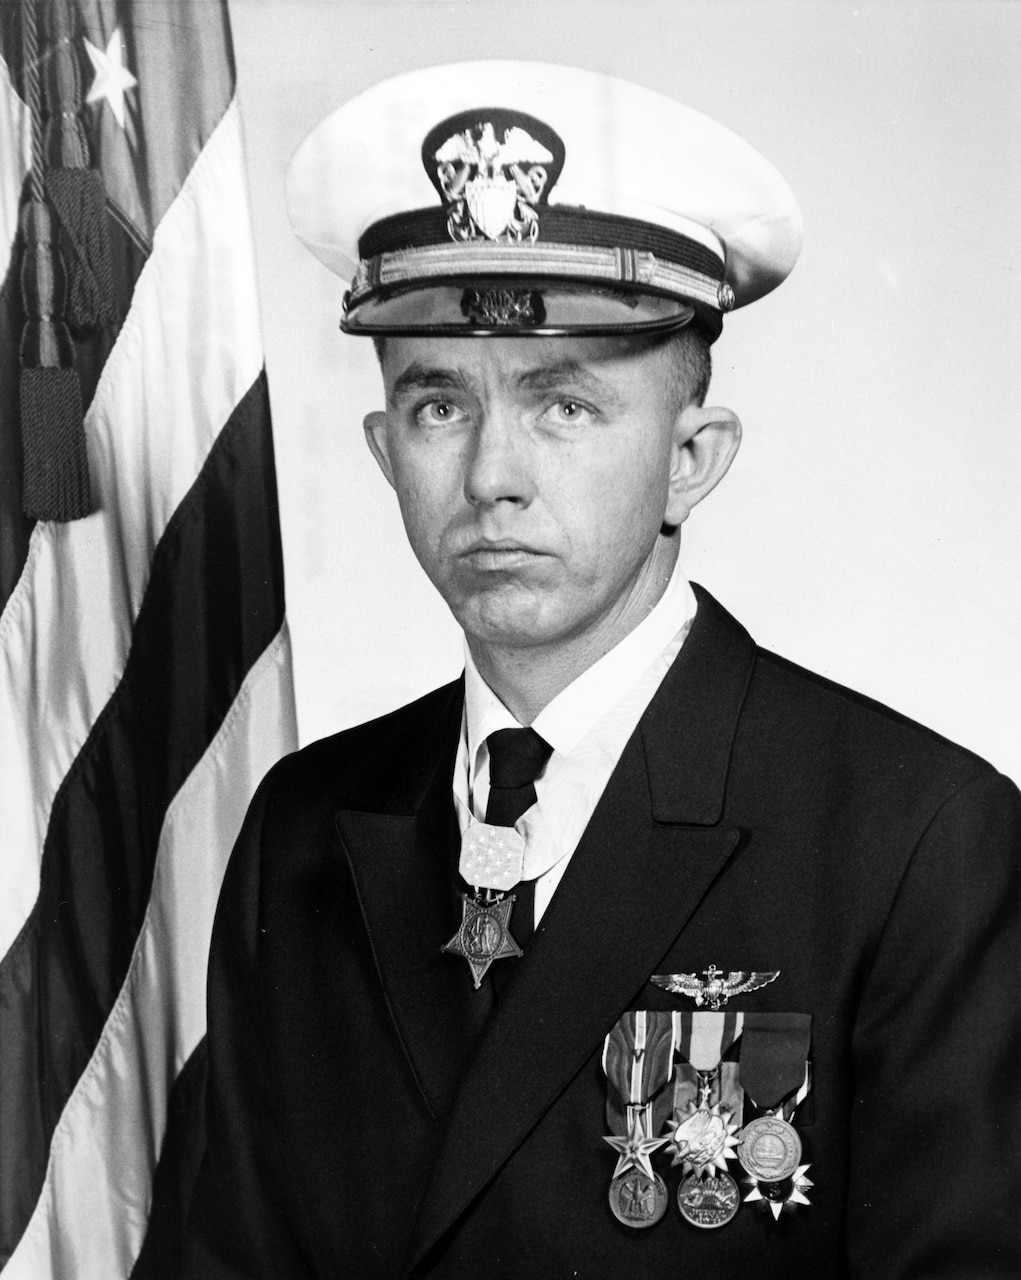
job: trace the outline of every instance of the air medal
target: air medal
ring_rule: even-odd
[[[692,1174],[682,1180],[677,1190],[677,1202],[681,1215],[691,1224],[702,1229],[712,1229],[728,1224],[737,1213],[741,1202],[740,1192],[734,1179],[727,1172],[717,1172],[704,1178],[696,1174]]]
[[[674,1038],[678,1053],[673,1094],[673,1112],[667,1127],[670,1140],[667,1150],[676,1165],[681,1163],[683,1178],[677,1190],[677,1205],[682,1217],[693,1226],[708,1230],[725,1225],[736,1215],[741,1202],[740,1190],[727,1170],[727,1161],[735,1158],[743,1114],[743,1095],[735,1063],[720,1060],[741,1034],[743,1015],[709,1011],[690,1013],[674,1013]]]

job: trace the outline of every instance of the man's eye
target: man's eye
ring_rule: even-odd
[[[458,420],[463,416],[463,411],[456,405],[451,402],[440,400],[426,402],[418,406],[415,412],[416,420],[422,425],[445,425]]]
[[[554,402],[547,410],[547,415],[552,421],[567,424],[577,424],[592,416],[592,411],[586,405],[568,398]]]

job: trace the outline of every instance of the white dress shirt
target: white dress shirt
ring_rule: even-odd
[[[684,642],[698,605],[678,560],[664,594],[649,614],[630,633],[547,704],[531,724],[553,750],[542,776],[535,782],[537,801],[514,825],[525,842],[523,879],[536,879],[534,913],[536,925],[548,905],[630,736]],[[465,643],[465,699],[461,738],[453,776],[453,794],[462,838],[473,819],[484,820],[489,794],[489,755],[486,738],[499,729],[522,727],[481,677]]]

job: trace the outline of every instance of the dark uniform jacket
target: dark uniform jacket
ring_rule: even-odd
[[[460,682],[282,761],[261,785],[230,863],[216,919],[210,967],[208,1152],[192,1211],[189,1277],[324,1277],[672,1277],[1018,1277],[1018,1242],[1019,793],[983,761],[895,714],[762,650],[703,590],[689,637],[623,754],[536,934],[498,998],[488,978],[476,993],[465,960],[440,951],[459,925],[458,831],[450,791],[464,697]],[[606,1198],[618,1154],[607,1145],[606,1084],[600,1060],[604,1038],[625,1011],[695,1007],[649,982],[651,974],[703,971],[779,970],[769,985],[730,999],[726,1010],[811,1014],[812,1094],[797,1123],[809,1168],[809,1206],[786,1207],[777,1220],[762,1204],[744,1203],[728,1226],[699,1231],[671,1207],[654,1227],[635,1231],[614,1219]],[[656,1156],[672,1195],[678,1180]]]

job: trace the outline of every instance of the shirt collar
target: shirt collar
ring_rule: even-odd
[[[612,649],[561,691],[538,715],[531,726],[561,755],[569,754],[594,724],[625,694],[632,683],[659,657],[678,633],[690,625],[698,605],[678,559],[664,593],[649,614]],[[521,726],[479,674],[465,640],[465,725],[471,786],[479,750],[493,731]]]

